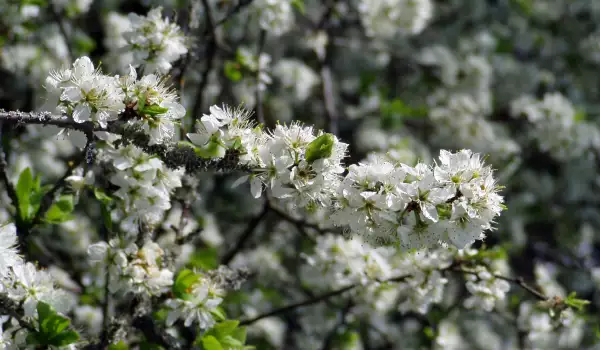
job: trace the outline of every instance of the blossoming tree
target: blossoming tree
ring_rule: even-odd
[[[559,349],[590,348],[597,342],[600,319],[594,313],[600,279],[597,257],[599,132],[592,107],[600,97],[590,78],[599,61],[595,20],[600,10],[594,1],[512,1],[448,2],[429,0],[207,0],[120,2],[10,0],[0,6],[0,64],[0,348],[5,349],[523,349]]]

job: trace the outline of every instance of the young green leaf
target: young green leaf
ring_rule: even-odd
[[[314,140],[307,146],[306,153],[305,157],[307,162],[311,163],[319,159],[326,158],[330,157],[332,153],[334,141],[335,139],[333,135],[329,133],[325,133]]]
[[[18,207],[20,218],[24,221],[28,221],[30,213],[30,198],[32,189],[34,185],[32,174],[30,168],[27,168],[21,172],[16,188],[16,192],[18,200],[19,208]]]
[[[185,270],[180,271],[176,278],[172,289],[175,296],[182,299],[186,297],[190,292],[192,286],[200,279],[201,275],[197,274],[192,271],[188,269],[183,269]]]
[[[162,107],[161,106],[154,104],[156,105],[152,105],[146,106],[142,109],[139,110],[139,112],[145,115],[155,116],[158,115],[166,113],[168,110],[168,108]]]
[[[210,336],[205,336],[201,338],[202,348],[205,350],[224,350],[224,349],[219,341],[214,336],[208,335]]]
[[[74,199],[72,195],[65,195],[61,196],[59,200],[53,203],[46,213],[44,218],[46,222],[53,223],[59,223],[71,220],[73,217],[71,214],[74,208]]]

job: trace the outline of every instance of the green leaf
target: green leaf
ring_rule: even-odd
[[[146,115],[154,116],[166,113],[169,109],[155,104],[155,105],[146,106],[143,108],[139,108],[139,112]]]
[[[40,301],[37,305],[38,317],[39,331],[34,333],[34,335],[28,338],[28,342],[43,345],[64,346],[75,342],[79,340],[79,334],[72,330],[68,330],[70,323],[70,319],[58,314],[49,304]]]
[[[197,274],[192,271],[188,269],[183,269],[185,270],[180,271],[175,280],[175,282],[173,285],[173,292],[177,298],[184,298],[188,295],[193,284],[197,282],[200,279],[201,275]]]
[[[79,339],[79,334],[73,330],[70,330],[62,332],[51,339],[50,340],[49,345],[60,346],[64,346],[77,342]]]
[[[221,322],[214,326],[214,329],[217,335],[218,339],[221,339],[232,334],[232,333],[236,328],[239,324],[239,321],[235,320],[226,320],[222,322]]]
[[[46,331],[42,328],[43,326],[43,322],[51,317],[56,313],[50,305],[44,302],[40,301],[37,304],[38,320],[40,324],[40,330],[42,331]]]
[[[435,333],[433,329],[434,328],[429,327],[425,327],[423,331],[424,331],[425,336],[429,339],[434,339],[435,337]]]
[[[217,307],[211,310],[210,309],[210,313],[219,321],[225,320],[227,317],[224,311],[221,307]]]
[[[96,198],[97,199],[101,202],[106,205],[110,204],[113,200],[113,198],[106,194],[102,188],[95,187],[94,190],[94,194]]]
[[[226,336],[220,339],[220,343],[226,347],[224,348],[231,349],[236,349],[242,347],[244,344],[238,340],[229,335]]]
[[[247,335],[247,328],[245,327],[238,327],[240,328],[236,328],[232,333],[232,336],[243,344],[245,344]]]
[[[87,54],[93,51],[96,47],[96,42],[90,37],[86,35],[78,35],[74,42],[75,48],[78,52],[85,54]]]
[[[59,200],[53,203],[46,213],[45,217],[45,221],[52,223],[59,223],[71,220],[73,217],[71,214],[74,208],[74,199],[72,195],[65,195],[61,196]]]
[[[304,1],[302,0],[292,0],[291,5],[297,9],[301,14],[305,14],[306,11],[305,10]]]
[[[21,172],[16,188],[16,192],[18,200],[19,208],[18,207],[20,218],[24,221],[28,221],[29,217],[30,207],[30,201],[31,191],[34,185],[33,179],[30,168],[27,168]]]
[[[106,205],[102,205],[101,208],[101,213],[104,225],[109,232],[113,232],[113,228],[112,217],[110,211]]]
[[[528,16],[530,16],[533,12],[533,5],[532,0],[513,0],[513,3],[519,7],[521,11],[522,11]]]
[[[204,336],[201,340],[203,349],[208,350],[224,350],[220,342],[213,336],[208,335],[210,336]]]
[[[121,340],[119,343],[115,344],[113,344],[109,345],[108,350],[128,350],[129,348],[129,346]]]
[[[37,5],[41,7],[43,7],[47,6],[47,0],[21,0],[21,5]]]
[[[383,101],[380,108],[382,127],[387,128],[395,128],[401,126],[404,119],[411,118],[419,118],[426,117],[428,113],[427,107],[412,107],[400,99],[397,98],[390,101]]]
[[[582,109],[581,109],[577,111],[574,117],[574,121],[577,122],[583,121],[586,120],[587,114],[586,116],[586,111]]]
[[[325,133],[314,140],[308,145],[306,151],[305,158],[307,162],[311,163],[319,159],[326,158],[330,157],[332,153],[335,137],[329,133]]]
[[[573,308],[575,308],[579,311],[583,310],[584,306],[590,304],[590,301],[576,298],[576,292],[573,292],[569,294],[569,295],[565,300],[565,304]]]
[[[243,76],[241,70],[240,64],[236,62],[232,61],[226,61],[224,65],[224,73],[227,78],[234,82],[240,81],[241,80]]]
[[[196,250],[192,256],[189,263],[190,266],[196,268],[204,270],[212,270],[217,268],[219,264],[217,250],[211,247],[207,247],[202,249]]]
[[[211,140],[207,145],[201,148],[196,146],[194,149],[196,154],[201,157],[209,159],[213,158],[222,157],[225,153],[226,149],[221,146],[221,144],[215,141]]]

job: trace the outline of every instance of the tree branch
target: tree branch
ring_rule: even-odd
[[[331,45],[330,41],[331,35],[328,24],[333,12],[335,1],[329,1],[325,11],[318,25],[319,30],[325,28],[327,37],[323,54],[318,54],[323,100],[324,100],[325,114],[327,124],[325,128],[329,133],[337,134],[338,130],[338,112],[336,107],[333,86],[333,78],[331,70]]]
[[[3,123],[4,122],[0,121],[0,179],[4,185],[5,188],[11,200],[17,211],[17,218],[19,218],[18,209],[19,206],[18,201],[18,197],[15,189],[11,183],[6,172],[7,165],[6,158],[3,147],[2,135]]]
[[[231,17],[239,12],[245,7],[249,6],[253,1],[254,0],[239,0],[235,7],[231,8],[224,17],[215,23],[215,27],[219,27],[220,26],[229,20]]]
[[[257,316],[253,318],[246,320],[242,320],[239,325],[248,325],[265,318],[281,314],[301,307],[308,306],[327,300],[331,298],[342,294],[346,292],[361,286],[360,284],[351,284],[351,285],[332,291],[313,297],[303,301],[285,306]],[[412,275],[405,275],[394,277],[381,282],[399,282],[411,276]]]
[[[192,173],[202,171],[232,172],[236,171],[245,172],[252,172],[248,166],[239,164],[237,153],[229,150],[222,159],[208,159],[199,157],[191,147],[172,142],[167,142],[162,144],[150,145],[150,138],[139,126],[127,124],[121,121],[112,122],[106,128],[95,125],[91,122],[77,123],[65,116],[54,116],[49,112],[42,112],[38,113],[0,110],[0,122],[7,124],[26,125],[24,124],[52,125],[71,130],[81,131],[87,135],[99,131],[110,132],[121,136],[119,143],[125,145],[132,144],[140,148],[145,152],[159,157],[169,169],[175,169],[184,167],[187,173]]]
[[[222,265],[226,265],[230,263],[233,259],[243,248],[246,242],[252,235],[260,222],[261,222],[268,212],[269,207],[268,205],[268,201],[265,201],[265,203],[259,215],[258,215],[251,220],[245,230],[240,236],[237,240],[236,244],[232,250],[226,253],[223,258],[221,262]]]
[[[205,59],[206,63],[204,71],[202,72],[201,79],[196,95],[196,102],[192,110],[192,129],[195,122],[199,117],[203,108],[204,91],[208,84],[209,76],[213,66],[214,60],[216,56],[217,47],[215,27],[211,9],[207,0],[201,0],[205,10],[205,20],[206,22],[205,35],[208,39]]]
[[[545,301],[549,300],[549,298],[526,283],[522,277],[513,278],[497,274],[493,274],[494,277],[517,285],[541,301]],[[453,271],[471,275],[478,276],[478,273],[475,271],[466,270],[460,267],[452,270]]]
[[[60,15],[54,5],[54,4],[50,3],[49,8],[54,20],[57,24],[66,46],[69,57],[69,61],[73,62],[74,56],[73,50],[71,46],[69,36],[66,29],[65,25]]]
[[[266,40],[266,31],[261,28],[259,36],[259,41],[257,51],[257,61],[256,82],[256,89],[255,93],[256,105],[256,116],[259,123],[264,125],[265,121],[263,109],[263,99],[260,80],[261,72],[260,57],[264,49],[265,44]]]

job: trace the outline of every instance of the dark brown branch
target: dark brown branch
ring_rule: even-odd
[[[54,20],[58,26],[59,30],[67,48],[67,50],[69,57],[69,61],[73,61],[74,57],[75,57],[65,25],[60,15],[55,7],[51,2],[49,6],[49,8]]]
[[[40,206],[34,216],[31,223],[31,227],[38,225],[42,220],[44,216],[53,203],[54,198],[56,194],[60,192],[66,183],[66,179],[71,176],[74,170],[80,165],[81,165],[86,157],[87,150],[85,148],[81,155],[76,158],[71,166],[67,169],[63,175],[46,194],[44,194],[40,203]]]
[[[198,156],[192,147],[171,142],[149,146],[150,138],[139,126],[129,125],[119,121],[111,123],[105,128],[95,125],[91,122],[77,123],[65,116],[54,116],[49,112],[42,112],[38,113],[0,110],[0,123],[22,125],[29,124],[52,125],[67,129],[83,132],[87,135],[99,131],[106,131],[122,136],[120,144],[132,144],[140,148],[145,152],[159,157],[169,169],[185,168],[186,172],[191,173],[202,171],[233,172],[233,171],[252,172],[249,167],[239,164],[236,152],[228,152],[222,159],[207,159]]]
[[[236,245],[230,251],[226,253],[222,259],[221,264],[226,265],[230,263],[233,259],[243,248],[246,242],[252,235],[259,224],[261,222],[268,212],[268,205],[266,200],[263,208],[260,213],[249,222],[247,227],[237,240]]]
[[[227,12],[227,13],[223,18],[216,22],[215,27],[218,27],[226,22],[233,16],[239,12],[244,8],[250,5],[253,1],[254,0],[239,0],[237,4]]]
[[[493,274],[494,277],[517,285],[541,301],[545,301],[549,300],[549,298],[526,283],[522,277],[513,278],[497,274]],[[461,268],[456,268],[451,270],[453,271],[476,276],[479,274],[475,271],[466,270]]]
[[[260,315],[250,319],[241,321],[239,325],[248,325],[265,318],[281,314],[301,307],[308,306],[319,303],[319,302],[326,301],[331,298],[345,293],[346,292],[361,286],[360,284],[354,284],[332,291],[313,297],[303,301],[285,306]],[[395,277],[383,281],[380,283],[393,282],[399,282],[411,276],[409,275],[404,275]]]
[[[260,77],[261,74],[260,57],[264,49],[265,44],[266,40],[266,31],[261,28],[259,36],[259,41],[257,51],[257,60],[256,83],[255,97],[256,101],[256,118],[259,123],[264,125],[265,121],[263,109],[263,94],[262,96]]]
[[[308,306],[324,301],[328,299],[342,294],[355,288],[359,286],[358,284],[354,284],[329,292],[322,294],[310,299],[282,307],[260,315],[250,319],[241,321],[239,325],[246,325],[254,323],[260,320],[265,318],[282,314],[301,307]]]
[[[324,234],[328,232],[333,232],[333,230],[323,229],[317,224],[310,223],[306,221],[292,216],[283,210],[279,208],[270,202],[268,203],[270,210],[282,219],[293,224],[306,228],[312,229],[320,233],[320,234]]]
[[[516,284],[534,296],[538,299],[544,301],[548,300],[548,297],[547,297],[543,294],[527,284],[522,277],[515,278],[511,278],[499,275],[494,275],[494,277]]]
[[[11,200],[17,211],[16,217],[20,219],[20,215],[18,214],[19,206],[18,201],[18,197],[15,189],[11,183],[6,172],[7,167],[6,158],[3,147],[2,134],[3,123],[4,122],[0,121],[0,178],[7,192],[9,197]],[[21,220],[17,220],[17,224],[19,224]]]
[[[333,85],[333,78],[331,68],[332,54],[331,56],[332,47],[329,39],[331,38],[331,32],[328,23],[333,13],[335,1],[329,1],[325,11],[318,25],[319,30],[325,28],[328,39],[322,55],[318,55],[322,92],[325,110],[325,116],[327,124],[325,128],[329,133],[337,134],[338,130],[338,124],[339,114],[336,107]]]
[[[206,49],[205,62],[205,67],[202,73],[201,80],[196,95],[196,102],[192,110],[192,121],[193,119],[192,128],[196,120],[199,119],[203,107],[204,93],[207,86],[211,70],[212,70],[217,51],[217,47],[215,27],[211,9],[207,0],[201,0],[205,10],[205,22],[206,20],[205,37],[208,40]]]
[[[17,320],[20,326],[31,331],[36,331],[35,327],[29,323],[23,320],[24,311],[23,311],[21,306],[11,299],[10,299],[6,293],[0,293],[0,312],[1,314],[10,316]]]

